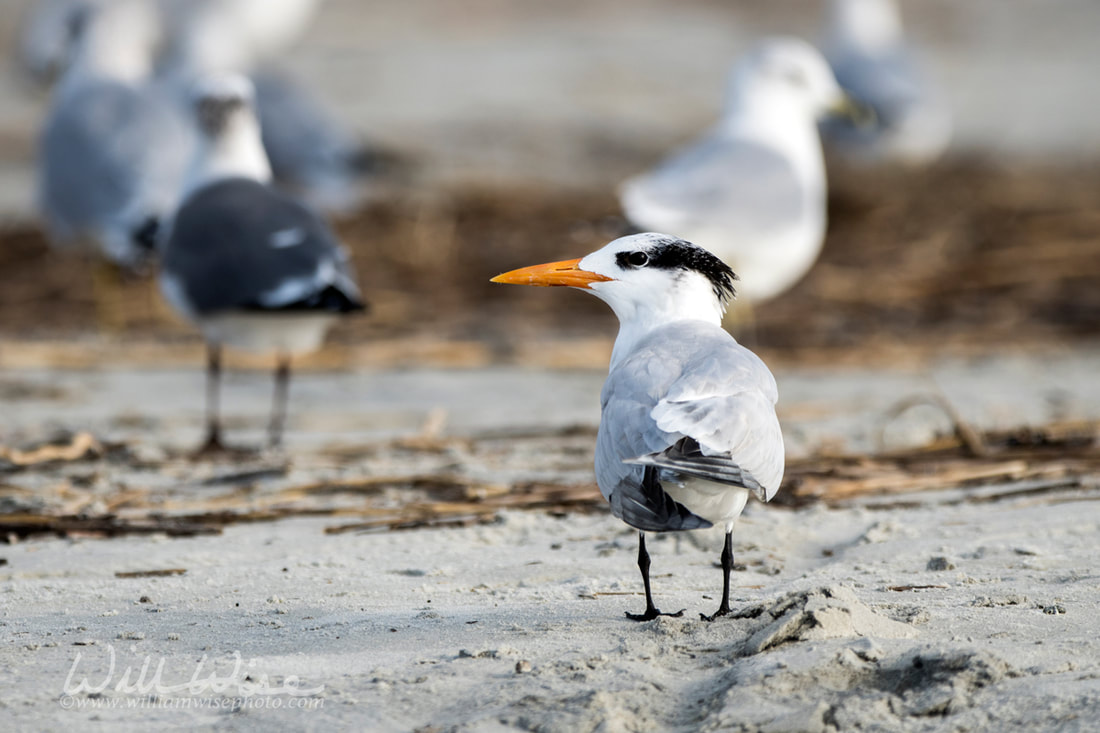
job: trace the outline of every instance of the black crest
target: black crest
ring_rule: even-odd
[[[616,256],[616,262],[622,269],[638,269],[645,267],[668,270],[678,270],[698,272],[708,279],[712,285],[715,295],[724,306],[735,297],[734,281],[739,278],[726,263],[706,250],[685,240],[670,238],[658,238],[646,243],[635,250],[619,252]]]

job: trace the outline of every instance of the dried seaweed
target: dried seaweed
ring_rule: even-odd
[[[134,571],[115,571],[115,577],[127,579],[132,578],[169,577],[182,575],[186,574],[187,570],[183,568],[166,568],[162,569],[157,569]]]
[[[982,160],[957,158],[923,171],[830,169],[830,232],[817,266],[794,289],[757,310],[756,346],[788,362],[846,363],[911,358],[922,353],[1073,341],[1100,337],[1100,181],[1095,168],[1017,166],[1010,170]],[[543,294],[493,287],[487,277],[523,263],[561,259],[563,243],[579,255],[614,237],[619,207],[612,194],[531,188],[466,189],[430,196],[398,195],[380,200],[340,224],[340,234],[351,249],[373,306],[370,317],[343,321],[332,336],[336,346],[314,362],[328,365],[349,363],[348,348],[369,343],[354,359],[375,364],[482,364],[504,360],[597,365],[604,363],[614,318],[595,299],[563,298],[547,309]],[[0,333],[33,336],[0,356],[15,363],[82,363],[119,358],[119,349],[104,348],[87,355],[89,344],[73,345],[66,335],[97,327],[90,283],[81,260],[52,255],[40,231],[29,229],[0,231]],[[182,346],[177,341],[193,332],[169,317],[150,281],[122,281],[118,296],[128,321],[117,325],[132,344],[146,337],[146,348],[129,347],[121,355],[137,363],[194,363],[199,357],[198,338]],[[532,348],[529,340],[512,337],[519,328],[571,343],[571,350]]]
[[[89,432],[79,432],[72,435],[24,449],[0,445],[0,469],[6,464],[11,469],[20,469],[45,463],[78,461],[97,457],[104,454],[104,448]]]
[[[1083,478],[1100,474],[1100,424],[1088,422],[1052,424],[1040,427],[982,433],[956,429],[955,434],[913,449],[870,455],[821,456],[788,464],[783,485],[775,500],[784,505],[797,506],[820,500],[834,503],[856,498],[981,486],[997,483],[1005,486],[1005,493],[1012,493],[1012,485],[1037,480],[1044,490],[1083,486]],[[982,446],[976,456],[975,444]]]
[[[14,512],[0,515],[0,535],[10,542],[34,535],[105,537],[160,533],[176,537],[218,533],[226,525],[304,517],[346,518],[325,528],[331,534],[469,525],[496,521],[502,511],[535,510],[551,513],[609,511],[595,484],[589,481],[484,480],[486,455],[497,465],[527,465],[529,455],[553,455],[590,449],[590,429],[568,429],[450,439],[429,434],[358,447],[353,453],[344,449],[321,451],[319,456],[344,466],[339,478],[316,479],[316,471],[294,472],[289,464],[236,466],[227,472],[221,465],[169,458],[160,466],[134,459],[125,446],[113,446],[109,454],[69,450],[64,454],[79,457],[99,479],[78,483],[68,464],[51,458],[24,467],[49,480],[36,491],[17,486],[0,486],[0,500]],[[1056,423],[1048,425],[982,433],[968,428],[915,448],[867,455],[820,455],[788,463],[785,481],[772,504],[797,507],[816,502],[839,504],[857,502],[869,508],[893,507],[927,502],[978,502],[1028,498],[1049,502],[1092,497],[1100,487],[1100,423]],[[135,467],[145,471],[195,472],[205,477],[158,489],[133,484]],[[373,455],[416,469],[382,475],[355,475],[369,467]],[[62,446],[100,444],[92,438],[73,439]]]
[[[85,536],[90,537],[117,537],[129,535],[141,535],[162,534],[172,537],[188,537],[221,533],[219,528],[189,521],[183,518],[159,518],[153,517],[137,520],[121,519],[112,515],[85,517],[69,515],[53,516],[22,514],[0,514],[0,534],[9,544],[19,539],[35,535],[52,534],[61,537]]]

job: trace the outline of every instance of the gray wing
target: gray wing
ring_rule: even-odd
[[[783,441],[774,409],[777,393],[774,379],[760,360],[717,327],[695,322],[678,322],[657,330],[608,376],[602,396],[603,409],[596,454],[597,479],[616,516],[626,519],[627,511],[636,506],[660,505],[644,482],[646,469],[661,468],[658,478],[672,479],[680,472],[751,489],[766,501],[777,491],[783,469]],[[660,518],[660,513],[652,510],[645,518]],[[664,529],[688,528],[666,525]]]
[[[51,236],[61,241],[83,236],[96,237],[111,258],[125,262],[133,257],[131,235],[148,218],[162,216],[173,208],[195,139],[175,104],[150,89],[105,81],[90,83],[59,93],[44,125],[39,142],[38,202]]]
[[[301,191],[318,205],[333,209],[346,209],[357,202],[356,179],[361,173],[361,145],[306,89],[289,78],[270,69],[264,69],[251,76],[256,92],[256,106],[261,125],[264,146],[277,179]]]
[[[910,56],[901,48],[875,59],[850,55],[836,59],[832,64],[839,83],[858,100],[873,107],[879,122],[886,126],[891,126],[904,116],[906,111],[919,103],[924,93],[924,84]]]
[[[875,124],[860,126],[848,120],[834,118],[822,121],[821,130],[831,141],[852,147],[885,143],[901,151],[912,150],[915,157],[933,156],[946,145],[950,136],[951,116],[947,102],[933,87],[906,47],[899,47],[873,57],[857,53],[834,52],[829,58],[839,83],[852,97],[867,105],[875,112]]]
[[[325,310],[341,312],[363,308],[346,251],[316,214],[294,199],[254,180],[239,178],[216,182],[190,195],[176,216],[162,262],[162,280],[170,291],[178,293],[183,303],[176,303],[188,313],[207,314],[230,310]]]
[[[636,224],[657,231],[689,231],[701,227],[720,227],[752,237],[783,229],[802,219],[809,207],[809,193],[802,184],[789,160],[772,148],[716,132],[670,158],[651,171],[628,181],[622,187],[621,198],[627,217]]]
[[[595,466],[598,485],[610,504],[613,514],[634,527],[646,531],[669,531],[710,527],[710,523],[674,501],[661,487],[658,473],[653,468],[627,464],[625,460],[648,453],[665,445],[665,437],[656,429],[649,415],[663,384],[675,378],[676,366],[656,361],[645,366],[640,361],[617,369],[609,375],[602,394],[602,414],[597,440]]]
[[[141,111],[131,122],[126,132],[131,145],[137,148],[139,191],[130,203],[130,217],[140,221],[150,217],[163,220],[169,218],[179,206],[183,182],[195,155],[199,140],[189,109],[180,103],[178,92],[169,84],[154,82],[142,87],[140,99]]]
[[[72,52],[72,33],[70,27],[71,18],[83,10],[94,6],[99,0],[35,0],[27,8],[21,21],[18,60],[22,69],[31,80],[43,86],[48,86],[55,80]]]
[[[135,192],[137,161],[126,137],[116,134],[138,113],[139,99],[134,90],[122,84],[98,83],[83,88],[72,94],[61,94],[51,108],[39,138],[39,202],[48,226],[63,239],[82,234],[84,230],[98,227],[123,208]]]
[[[737,484],[753,490],[761,500],[768,501],[774,496],[782,479],[784,464],[784,443],[775,410],[778,395],[774,377],[756,355],[731,341],[732,345],[696,354],[692,369],[671,386],[650,414],[659,430],[669,435],[691,438],[697,446],[701,458],[698,462],[699,473],[717,474],[712,459],[721,459],[728,471],[741,474],[743,478]],[[692,456],[684,455],[679,458],[686,461]]]

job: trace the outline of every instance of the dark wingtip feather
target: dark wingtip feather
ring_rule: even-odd
[[[610,499],[613,513],[629,525],[643,531],[676,531],[708,528],[712,526],[711,522],[696,515],[675,500],[663,490],[655,468],[647,466],[644,470],[643,478],[640,484],[634,484],[630,478],[625,479],[611,494]]]
[[[154,216],[149,216],[130,232],[132,242],[145,252],[154,252],[157,248],[158,239],[161,229],[160,221],[158,217]]]
[[[315,309],[341,313],[364,312],[368,305],[357,296],[352,296],[333,285],[329,285],[317,296]]]
[[[664,469],[716,482],[749,489],[766,502],[767,489],[746,469],[736,464],[729,455],[707,456],[703,454],[697,441],[691,438],[685,437],[665,450],[629,459],[624,459],[624,463]]]
[[[318,311],[345,314],[347,313],[364,312],[369,308],[368,304],[356,295],[351,295],[334,285],[328,285],[323,289],[296,301],[275,307],[266,306],[256,302],[251,303],[241,306],[246,310],[256,310],[285,312],[290,311]]]

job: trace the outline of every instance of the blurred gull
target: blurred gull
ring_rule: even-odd
[[[314,18],[322,0],[161,0],[168,26],[174,34],[170,41],[169,53],[176,56],[175,62],[197,65],[193,70],[199,72],[243,72],[277,59],[299,41]]]
[[[26,9],[20,21],[19,41],[17,51],[17,60],[21,69],[29,80],[42,86],[50,86],[61,73],[72,53],[73,29],[72,20],[102,0],[34,0]]]
[[[857,126],[839,119],[823,122],[822,131],[828,141],[843,153],[867,159],[883,159],[912,164],[928,163],[939,157],[949,144],[952,131],[951,113],[946,101],[928,80],[904,37],[900,13],[895,0],[832,0],[823,48],[841,86],[859,101],[871,107],[875,113],[877,124]]]
[[[283,185],[298,192],[316,206],[335,213],[347,213],[360,204],[365,196],[360,182],[376,174],[385,174],[403,162],[387,151],[370,146],[333,116],[327,108],[304,87],[285,74],[269,66],[252,73],[263,136],[264,146],[268,153],[275,178]]]
[[[74,38],[71,60],[53,94],[39,142],[38,204],[51,239],[62,246],[88,240],[94,241],[109,259],[133,267],[150,253],[160,220],[173,211],[194,143],[193,127],[164,92],[150,81],[159,25],[149,5],[141,0],[118,0],[89,6],[71,16]]]
[[[222,75],[203,80],[196,89],[194,107],[202,137],[188,180],[187,190],[163,253],[160,280],[163,293],[173,307],[200,328],[208,346],[207,437],[204,450],[222,448],[218,403],[222,345],[277,355],[276,387],[269,430],[270,445],[280,444],[285,416],[291,357],[318,349],[326,332],[341,314],[364,309],[346,252],[320,218],[302,203],[270,187],[271,171],[261,143],[251,84],[244,76]]]
[[[709,621],[729,613],[730,574],[733,566],[732,530],[751,493],[767,502],[779,488],[784,468],[784,443],[775,410],[777,387],[772,374],[757,356],[737,343],[720,325],[736,276],[725,263],[701,248],[671,236],[649,233],[620,238],[584,258],[519,269],[493,278],[494,282],[547,286],[568,286],[585,289],[608,303],[621,323],[601,397],[602,413],[597,439],[595,463],[597,482],[614,515],[639,531],[639,562],[647,603],[643,614],[626,614],[634,620],[648,620],[662,614],[655,606],[651,593],[645,532],[698,529],[720,524],[726,531],[721,561],[724,581],[722,602]]]
[[[169,12],[172,34],[164,64],[166,74],[188,89],[196,78],[215,73],[248,73],[255,88],[255,103],[262,130],[263,143],[276,181],[308,199],[314,205],[334,212],[348,212],[363,200],[359,179],[387,161],[366,149],[360,140],[318,101],[310,89],[270,65],[301,36],[319,6],[318,0],[282,0],[276,4],[266,0],[166,0],[175,3]]]
[[[400,168],[402,161],[386,151],[371,148],[330,112],[307,87],[272,66],[305,32],[322,0],[146,0],[151,18],[154,12],[167,40],[159,64],[160,76],[184,97],[198,78],[213,73],[249,73],[256,89],[256,102],[266,150],[276,179],[283,186],[300,193],[316,205],[334,212],[348,212],[361,203],[365,193],[360,183],[366,177]],[[20,62],[28,78],[44,86],[50,85],[72,52],[74,23],[88,10],[106,0],[38,0],[31,5],[23,21]]]
[[[767,39],[742,59],[733,70],[723,119],[697,141],[648,172],[624,182],[619,197],[627,218],[639,228],[674,233],[712,252],[737,270],[743,282],[742,295],[751,303],[767,300],[789,288],[809,270],[822,247],[826,226],[826,176],[816,120],[828,112],[852,112],[825,60],[812,46],[794,38]]]
[[[312,20],[321,0],[145,0],[150,10],[159,16],[159,21],[169,33],[168,55],[177,59],[203,59],[206,71],[248,69],[276,60],[299,40]],[[87,9],[116,0],[32,0],[20,21],[18,61],[29,78],[48,86],[63,69],[72,45],[71,20]]]

